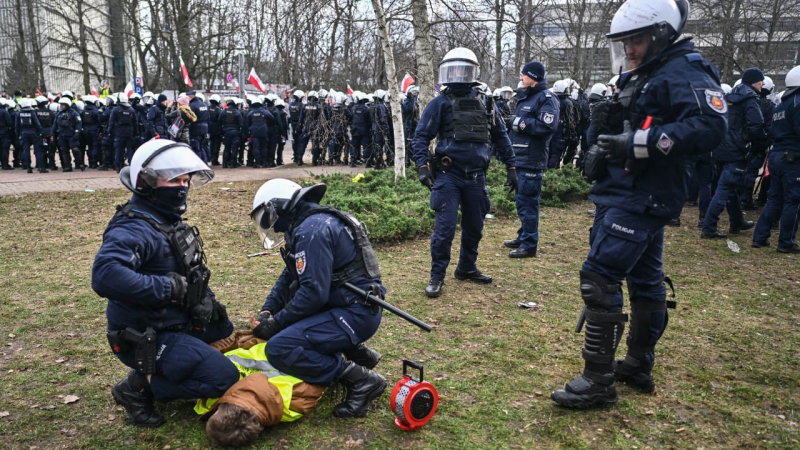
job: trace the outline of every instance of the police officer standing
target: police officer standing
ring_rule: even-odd
[[[157,98],[155,105],[148,109],[146,121],[148,129],[146,135],[150,137],[165,138],[168,136],[168,127],[166,119],[167,101],[166,95],[160,94]]]
[[[559,123],[560,112],[558,100],[547,88],[545,67],[541,63],[534,61],[524,65],[521,75],[522,84],[526,89],[519,94],[514,118],[510,118],[510,129],[509,136],[514,150],[518,179],[516,190],[516,206],[521,223],[517,238],[503,242],[505,246],[513,249],[508,256],[512,258],[536,257],[539,237],[538,230],[540,198],[543,173],[548,164],[548,146]]]
[[[108,340],[113,353],[132,370],[110,390],[115,402],[123,406],[131,424],[142,427],[159,427],[165,419],[154,409],[154,401],[219,397],[240,378],[238,370],[224,355],[207,344],[229,336],[233,330],[224,305],[216,301],[215,295],[208,287],[210,273],[197,229],[182,221],[190,186],[199,187],[212,180],[213,172],[186,144],[155,138],[136,150],[130,165],[120,172],[120,181],[134,194],[129,202],[119,208],[106,229],[92,268],[92,288],[99,296],[107,298]]]
[[[355,167],[360,164],[363,164],[362,155],[367,154],[369,143],[369,136],[371,128],[371,118],[370,109],[367,105],[368,97],[359,90],[353,94],[356,102],[352,109],[351,114],[350,132],[352,137],[351,141],[350,160],[350,167]]]
[[[114,164],[115,170],[119,173],[121,169],[125,166],[126,154],[127,151],[127,161],[131,162],[135,151],[140,134],[138,123],[137,115],[130,105],[128,97],[124,94],[120,94],[118,100],[118,106],[114,107],[108,122],[108,126],[106,131],[108,135],[113,135],[114,159]]]
[[[37,115],[32,107],[33,100],[25,98],[20,100],[21,111],[16,115],[15,125],[16,133],[20,141],[22,168],[27,170],[28,173],[32,173],[30,147],[33,146],[36,159],[37,168],[40,173],[48,173],[45,157],[42,151],[42,128]]]
[[[270,341],[266,353],[271,365],[283,373],[298,377],[309,383],[326,386],[338,381],[346,388],[346,400],[335,407],[333,415],[345,418],[365,416],[371,401],[380,396],[386,387],[386,379],[372,370],[382,356],[364,344],[378,329],[382,316],[381,309],[369,306],[364,298],[346,289],[343,284],[349,283],[380,297],[385,295],[377,258],[362,224],[351,215],[330,207],[322,207],[318,204],[326,190],[326,185],[320,184],[305,188],[287,179],[274,179],[265,183],[255,194],[251,215],[264,247],[268,250],[286,242],[281,251],[286,266],[267,297],[257,321],[252,321],[254,336]]]
[[[91,95],[84,96],[85,105],[81,115],[82,128],[81,133],[82,140],[88,153],[89,168],[97,168],[99,159],[99,152],[100,114],[95,105],[95,97]],[[84,156],[81,153],[78,157],[83,167]]]
[[[59,101],[61,109],[57,115],[52,128],[54,136],[57,142],[62,168],[62,172],[72,172],[72,159],[70,155],[70,150],[76,157],[76,168],[85,169],[81,164],[78,168],[77,155],[78,157],[78,141],[81,128],[81,121],[79,113],[72,107],[72,103],[68,97],[62,97]]]
[[[186,93],[190,100],[189,105],[196,117],[196,121],[189,123],[189,133],[190,145],[197,155],[205,162],[209,162],[209,157],[210,149],[208,137],[209,131],[209,109],[203,98],[194,91],[190,91]]]
[[[712,157],[716,164],[719,181],[703,222],[701,238],[706,239],[715,239],[726,238],[727,234],[717,231],[717,225],[722,211],[727,207],[730,218],[729,234],[737,234],[741,231],[750,229],[755,225],[753,221],[746,221],[743,215],[740,197],[743,189],[747,162],[752,150],[756,148],[765,148],[768,141],[765,124],[758,100],[758,93],[764,81],[764,74],[757,67],[745,70],[741,83],[727,95],[729,129],[722,143],[712,151]]]
[[[492,283],[492,277],[482,273],[476,266],[479,243],[482,237],[485,216],[491,208],[485,185],[486,172],[491,154],[490,143],[494,145],[499,159],[508,167],[508,179],[506,185],[513,189],[517,184],[514,156],[504,123],[491,99],[472,88],[478,84],[479,64],[475,54],[467,48],[455,48],[447,53],[439,66],[439,80],[447,89],[428,104],[423,112],[412,143],[420,182],[431,190],[430,206],[435,212],[435,226],[431,241],[431,278],[425,292],[428,297],[435,298],[441,295],[445,274],[450,261],[451,248],[456,229],[459,205],[462,212],[461,250],[454,278],[484,284]],[[437,146],[433,156],[428,151],[430,141],[438,137]]]
[[[598,207],[590,238],[591,248],[580,273],[580,288],[585,307],[582,317],[586,322],[585,343],[582,354],[585,364],[583,374],[552,393],[551,398],[560,405],[572,408],[587,408],[614,404],[618,399],[614,380],[628,383],[641,392],[653,392],[655,386],[652,375],[655,347],[667,324],[667,307],[662,258],[665,226],[669,219],[678,217],[686,200],[687,156],[709,149],[722,139],[727,127],[725,113],[727,109],[716,70],[696,52],[690,38],[679,39],[688,16],[689,6],[685,0],[627,0],[614,15],[608,36],[613,69],[622,71],[618,91],[610,102],[595,106],[592,126],[601,130],[597,145],[590,148],[586,161],[586,173],[596,181],[589,197]],[[627,357],[615,363],[614,359],[628,316],[622,313],[623,299],[620,285],[627,278],[631,307]]]
[[[295,90],[292,95],[292,99],[289,105],[289,120],[292,130],[292,138],[293,162],[299,166],[303,165],[302,158],[302,153],[299,148],[301,141],[301,132],[303,127],[300,119],[302,115],[304,107],[302,100],[305,94],[302,90]]]
[[[219,120],[221,116],[220,115],[223,109],[220,105],[221,99],[218,94],[212,94],[209,99],[210,105],[208,106],[209,116],[208,132],[210,140],[210,158],[212,166],[219,166],[220,149],[223,138],[222,128]]]
[[[45,158],[46,163],[45,167],[55,171],[55,144],[52,140],[52,127],[55,117],[55,113],[50,108],[50,102],[46,96],[38,96],[36,99],[37,107],[35,111],[42,127],[42,152]],[[3,126],[0,123],[0,128]]]
[[[779,104],[774,111],[772,129],[775,141],[769,157],[769,168],[771,183],[767,203],[759,218],[754,233],[752,246],[757,248],[769,246],[770,228],[773,223],[780,220],[780,228],[777,249],[780,253],[800,254],[800,247],[797,242],[796,236],[800,219],[800,66],[796,66],[786,76],[786,89]]]
[[[15,170],[9,163],[9,153],[11,145],[11,137],[14,133],[15,124],[10,115],[6,109],[8,106],[7,100],[0,98],[0,165],[2,170]]]
[[[223,143],[224,147],[222,159],[222,164],[223,168],[231,168],[238,167],[236,156],[236,150],[240,145],[239,135],[243,125],[243,120],[241,112],[239,111],[235,100],[229,97],[226,102],[227,109],[220,111],[218,121],[221,125],[223,136]]]
[[[414,133],[419,122],[420,113],[418,100],[419,94],[419,88],[413,84],[407,89],[406,98],[401,107],[402,113],[404,134],[406,153],[406,163],[409,167],[413,159],[413,149],[411,144],[414,137]]]
[[[266,110],[262,106],[262,100],[258,97],[254,97],[251,102],[251,108],[246,118],[245,125],[249,133],[250,149],[253,154],[253,168],[267,167],[260,164],[266,161],[266,153],[268,149],[269,139],[269,133],[268,118],[274,121],[274,117]]]

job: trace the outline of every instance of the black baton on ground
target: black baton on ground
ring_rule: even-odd
[[[378,297],[367,292],[350,283],[344,283],[344,287],[353,292],[363,297],[369,302],[374,303],[395,314],[428,332],[432,332],[432,327],[424,322],[420,320],[400,309],[386,302]]]

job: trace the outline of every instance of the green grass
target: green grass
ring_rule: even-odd
[[[451,267],[442,298],[430,301],[422,293],[429,276],[429,241],[422,237],[377,246],[390,302],[436,326],[429,335],[386,312],[381,329],[369,343],[385,355],[378,368],[393,384],[400,379],[402,358],[419,360],[442,397],[438,413],[426,427],[413,433],[395,428],[386,391],[365,419],[339,420],[331,417],[334,399],[324,399],[317,409],[298,422],[275,427],[262,434],[255,448],[339,449],[344,448],[516,449],[547,448],[603,449],[800,448],[800,313],[800,259],[770,250],[749,248],[750,232],[734,238],[743,250],[733,254],[723,242],[700,241],[695,211],[685,211],[683,227],[666,231],[665,269],[676,283],[678,307],[657,350],[656,395],[642,395],[620,385],[620,403],[606,410],[576,412],[555,407],[548,394],[580,372],[582,337],[572,332],[582,303],[578,287],[578,271],[588,249],[589,202],[542,210],[539,258],[519,261],[508,259],[502,241],[513,236],[518,224],[509,219],[487,221],[478,267],[495,277],[494,285],[482,286],[454,281]],[[0,410],[11,414],[0,419],[0,448],[87,448],[201,448],[210,445],[188,401],[157,405],[169,421],[157,430],[141,430],[125,424],[124,413],[111,400],[110,387],[128,371],[106,347],[104,301],[90,290],[91,264],[114,206],[130,197],[125,190],[0,197]],[[245,328],[250,312],[259,307],[283,265],[279,258],[246,258],[245,254],[259,251],[256,235],[247,216],[258,182],[228,185],[248,192],[222,191],[217,183],[191,193],[188,220],[200,228],[213,272],[212,285],[238,328]],[[525,311],[515,305],[520,301],[538,301],[542,307]],[[79,395],[78,403],[62,404],[65,395]],[[452,254],[457,258],[458,238]]]

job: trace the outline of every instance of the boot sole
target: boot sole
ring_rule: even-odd
[[[461,277],[453,275],[455,279],[461,281],[467,281],[472,282],[478,284],[491,284],[493,280],[479,280],[473,279],[469,277]]]
[[[615,376],[615,381],[623,383],[628,386],[632,388],[640,393],[647,394],[652,394],[655,390],[655,385],[654,383],[646,385],[646,386],[638,383],[634,380],[630,378],[625,377],[621,377]]]
[[[595,398],[591,400],[586,400],[570,397],[556,399],[555,390],[551,395],[551,399],[556,403],[564,407],[575,409],[584,409],[603,408],[611,406],[618,402],[618,398],[601,400],[602,399]]]
[[[151,424],[147,423],[141,423],[135,422],[127,411],[128,407],[128,403],[123,399],[119,397],[112,387],[112,396],[116,404],[122,406],[126,411],[126,420],[132,425],[142,428],[157,428],[163,425],[167,421],[162,417],[159,422]]]

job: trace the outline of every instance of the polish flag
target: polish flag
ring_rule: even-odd
[[[134,92],[134,88],[132,83],[130,82],[128,82],[123,92],[126,96],[128,99]]]
[[[267,92],[266,91],[266,87],[256,73],[254,69],[255,68],[251,68],[251,72],[250,72],[248,80],[252,85],[258,89],[263,93]]]
[[[348,82],[346,93],[349,95],[353,95],[354,93],[349,84]]]
[[[406,73],[401,83],[401,92],[406,93],[408,89],[411,85],[415,83],[415,79],[408,73]]]
[[[193,84],[189,77],[188,70],[182,58],[180,56],[181,70],[184,82],[186,84],[190,87],[193,87]]]
[[[91,86],[91,95],[98,96],[98,92],[94,86]]]

